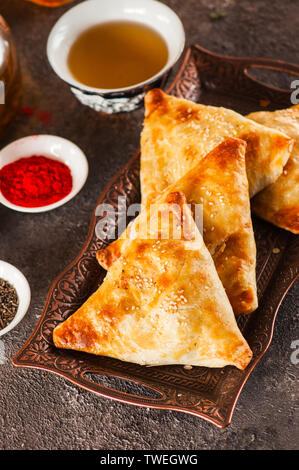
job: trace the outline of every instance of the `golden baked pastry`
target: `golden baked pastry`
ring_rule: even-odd
[[[117,261],[112,265],[100,287],[73,315],[54,329],[53,340],[57,347],[77,350],[99,355],[103,355],[143,365],[157,365],[176,364],[215,367],[231,365],[244,369],[252,358],[252,353],[246,341],[239,330],[229,301],[217,273],[211,256],[206,248],[182,193],[176,191],[164,198],[161,211],[154,211],[154,216],[148,209],[142,212],[140,221],[143,228],[147,226],[146,232],[147,238],[132,238]],[[169,238],[168,219],[172,221]],[[150,214],[152,224],[147,224]]]
[[[256,249],[251,217],[249,196],[245,165],[245,155],[246,143],[239,139],[230,138],[224,141],[198,162],[196,166],[175,183],[167,188],[157,200],[163,200],[169,193],[180,191],[184,193],[189,204],[194,208],[194,204],[202,205],[203,211],[203,235],[204,241],[213,258],[217,271],[225,289],[235,314],[249,313],[257,308],[256,277],[255,273],[256,261]],[[122,254],[128,243],[132,232],[137,230],[136,225],[139,224],[140,215],[128,227],[121,237],[97,253],[97,258],[102,267],[108,270],[112,265]]]
[[[141,137],[141,169],[140,173],[142,202],[145,203],[160,194],[165,188],[174,183],[195,166],[198,162],[203,157],[217,145],[229,137],[237,137],[247,142],[246,157],[246,165],[251,197],[273,182],[279,177],[290,155],[293,143],[293,139],[278,131],[258,124],[229,109],[203,105],[168,95],[159,89],[155,89],[148,92],[145,97],[145,116],[144,125]]]
[[[299,235],[299,105],[295,105],[287,109],[279,110],[273,112],[265,111],[252,113],[246,117],[257,122],[284,132],[291,137],[295,139],[295,144],[290,157],[285,166],[282,174],[276,181],[261,192],[252,200],[252,206],[255,213],[262,218],[282,228]]]

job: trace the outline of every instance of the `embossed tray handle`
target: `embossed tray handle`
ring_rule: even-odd
[[[252,83],[255,87],[255,93],[261,91],[270,92],[274,91],[277,97],[280,95],[286,96],[291,94],[291,89],[285,90],[264,82],[254,77],[250,74],[250,69],[262,69],[276,71],[284,73],[288,73],[293,75],[299,77],[299,65],[282,61],[263,58],[230,57],[217,54],[207,50],[199,45],[196,45],[189,48],[187,52],[187,56],[179,71],[178,75],[183,71],[186,63],[193,51],[195,52],[196,64],[198,68],[200,80],[209,86],[213,79],[217,79],[217,87],[221,88],[221,84],[228,89],[234,88],[234,78],[243,74],[245,82]],[[290,101],[286,105],[290,106]],[[242,86],[246,86],[244,82]],[[249,90],[251,88],[249,84]]]
[[[246,77],[251,80],[258,84],[273,88],[277,88],[267,83],[266,83],[259,79],[254,77],[250,73],[250,69],[261,69],[266,70],[277,71],[283,73],[288,73],[298,77],[299,73],[299,66],[289,63],[282,63],[281,65],[277,65],[277,61],[276,63],[269,60],[264,59],[260,59],[260,63],[256,61],[245,64],[243,70]],[[286,89],[278,88],[279,90],[289,92],[291,89],[284,90]]]
[[[126,383],[132,386],[132,383],[137,384],[139,388],[152,392],[159,396],[157,397],[144,396],[126,392],[115,387],[107,386],[94,381],[93,379],[88,377],[88,375],[99,375],[106,376],[106,373],[92,369],[87,370],[85,369],[80,375],[80,379],[81,385],[90,391],[92,389],[95,393],[104,397],[108,396],[113,399],[126,403],[134,405],[137,404],[144,407],[159,407],[165,402],[166,394],[159,389],[153,386],[140,381],[132,380],[132,378],[122,377],[119,374],[115,375],[109,374],[109,378],[118,379],[124,384]]]

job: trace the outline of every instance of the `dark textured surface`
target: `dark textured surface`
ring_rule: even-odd
[[[231,449],[298,449],[298,431],[296,427],[296,414],[298,367],[291,362],[291,342],[299,339],[298,322],[298,285],[289,292],[279,312],[270,348],[247,382],[236,407],[232,423],[227,429],[221,430],[197,418],[179,413],[150,410],[132,407],[96,397],[55,376],[40,371],[17,369],[11,365],[10,358],[22,345],[32,330],[42,309],[46,295],[52,281],[79,251],[87,234],[91,212],[101,191],[113,175],[131,156],[138,145],[142,119],[142,110],[118,116],[99,115],[78,103],[66,86],[52,72],[44,55],[47,36],[54,22],[69,6],[53,10],[39,7],[21,0],[0,0],[0,9],[13,31],[20,59],[24,80],[24,105],[52,113],[52,123],[44,125],[37,117],[19,116],[1,144],[2,146],[18,137],[34,133],[52,133],[72,139],[85,151],[89,160],[90,174],[86,185],[79,195],[66,205],[52,212],[34,215],[16,213],[0,206],[0,258],[19,267],[27,277],[32,289],[31,307],[22,323],[10,333],[0,339],[5,346],[5,359],[0,367],[0,449],[7,449]],[[296,39],[299,23],[298,2],[229,0],[225,2],[190,0],[186,2],[172,0],[166,2],[178,12],[185,25],[188,43],[196,42],[216,52],[234,55],[260,56],[299,62]],[[210,21],[209,12],[224,11],[228,14],[220,21]]]

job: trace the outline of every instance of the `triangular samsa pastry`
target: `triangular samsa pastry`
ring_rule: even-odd
[[[223,142],[215,148],[207,155],[191,170],[175,183],[166,189],[154,202],[163,200],[170,192],[181,191],[185,194],[187,201],[193,208],[195,204],[202,205],[203,211],[203,235],[204,241],[213,258],[219,276],[223,284],[235,314],[250,313],[257,308],[256,277],[255,273],[256,261],[256,248],[251,219],[250,205],[245,165],[245,153],[246,143],[242,140],[230,138]],[[127,228],[120,238],[97,253],[97,258],[102,267],[108,270],[116,259],[120,256],[129,240],[132,231],[136,230],[136,226],[139,222],[137,217]]]
[[[81,308],[64,322],[55,328],[53,334],[54,343],[58,347],[83,351],[98,355],[103,355],[143,365],[160,365],[175,364],[214,367],[222,367],[231,364],[243,370],[251,360],[252,353],[246,341],[238,328],[232,309],[209,252],[205,246],[182,193],[170,193],[161,210],[142,211],[142,227],[147,226],[142,239],[136,238],[132,239],[120,257],[112,266],[98,290],[83,304]]]
[[[237,137],[247,142],[246,157],[246,167],[251,197],[276,180],[280,175],[290,155],[293,140],[279,131],[265,127],[252,121],[229,109],[203,105],[168,95],[159,89],[153,89],[145,95],[145,116],[144,125],[141,137],[141,169],[140,173],[142,202],[145,203],[155,197],[168,186],[174,183],[198,163],[207,153],[224,140],[230,137]]]
[[[266,188],[255,197],[252,201],[252,206],[255,213],[262,218],[278,226],[299,235],[299,105],[295,105],[287,109],[279,110],[273,112],[267,111],[253,113],[247,116],[249,118],[257,122],[284,132],[291,137],[295,139],[295,144],[291,155],[284,168],[283,172],[276,182]]]

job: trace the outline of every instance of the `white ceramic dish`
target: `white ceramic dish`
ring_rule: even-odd
[[[10,264],[6,262],[0,260],[0,278],[10,283],[16,290],[18,296],[19,302],[17,312],[14,318],[4,329],[0,330],[0,336],[2,336],[13,329],[22,319],[26,313],[29,307],[30,303],[31,295],[30,288],[28,282],[24,276],[17,268]]]
[[[94,109],[110,113],[135,109],[141,102],[145,92],[149,89],[159,85],[164,77],[178,60],[184,48],[185,40],[184,28],[181,21],[174,11],[164,4],[154,0],[88,0],[81,3],[67,11],[57,22],[50,33],[47,45],[47,53],[49,62],[58,76],[70,85],[73,92],[82,103],[88,105]],[[67,62],[69,50],[78,35],[91,26],[110,21],[129,21],[142,23],[158,31],[164,39],[168,47],[168,60],[166,64],[156,75],[145,81],[132,86],[118,89],[103,89],[86,86],[76,80],[69,70]]]
[[[62,161],[70,168],[73,180],[73,187],[71,192],[64,198],[55,203],[46,206],[30,208],[23,207],[10,203],[0,191],[0,203],[10,208],[21,212],[38,213],[52,210],[64,204],[73,198],[81,189],[85,183],[88,175],[88,163],[85,155],[78,146],[66,139],[57,136],[49,135],[33,135],[22,138],[15,141],[3,148],[0,152],[0,169],[4,166],[23,157],[29,157],[33,155],[43,155],[50,158]]]

